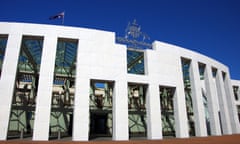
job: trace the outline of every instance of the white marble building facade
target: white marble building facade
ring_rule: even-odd
[[[49,130],[50,121],[55,61],[56,57],[57,45],[59,39],[70,39],[77,43],[77,50],[75,67],[76,71],[74,79],[75,83],[75,89],[72,116],[73,114],[72,141],[88,141],[90,133],[90,112],[89,108],[90,102],[89,92],[91,80],[96,80],[107,81],[114,83],[112,97],[112,140],[129,140],[129,112],[128,89],[128,84],[140,84],[146,86],[146,100],[145,104],[146,110],[146,139],[163,139],[163,133],[161,101],[160,97],[161,93],[161,87],[169,87],[175,90],[172,97],[174,109],[173,116],[175,121],[174,126],[175,137],[180,138],[190,137],[188,119],[189,119],[186,107],[185,88],[182,61],[187,61],[188,65],[188,74],[191,92],[195,136],[203,137],[210,135],[227,135],[240,133],[240,124],[238,118],[237,105],[240,105],[239,99],[235,101],[233,87],[234,85],[240,87],[239,81],[231,79],[228,67],[220,62],[201,54],[181,47],[157,41],[152,42],[152,49],[141,50],[137,49],[132,51],[139,51],[143,53],[144,67],[144,74],[136,74],[128,73],[127,50],[126,46],[115,42],[116,37],[114,32],[110,32],[98,30],[83,28],[37,24],[0,22],[0,38],[3,37],[7,39],[4,58],[1,65],[0,90],[0,140],[7,140],[13,97],[15,89],[18,70],[18,59],[20,54],[23,37],[40,37],[42,41],[42,53],[38,75],[39,75],[36,97],[34,122],[32,126],[32,140],[49,140]],[[204,99],[203,94],[207,98],[206,102],[207,107],[204,106]],[[205,123],[207,118],[210,123]]]

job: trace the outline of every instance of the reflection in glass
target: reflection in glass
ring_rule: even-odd
[[[194,136],[195,134],[194,115],[193,110],[192,97],[191,86],[190,73],[190,69],[191,61],[187,59],[183,59],[183,58],[181,59],[182,65],[183,79],[185,95],[186,105],[187,114],[188,120],[189,130],[189,134],[190,136]]]
[[[20,54],[18,60],[18,65],[15,84],[15,88],[13,96],[11,112],[8,130],[8,138],[13,138],[18,137],[16,138],[22,137],[20,138],[27,137],[32,137],[34,118],[36,102],[36,97],[38,89],[38,83],[40,66],[42,51],[43,41],[42,37],[25,36],[22,38],[22,42],[20,50]]]
[[[169,87],[162,87],[161,85],[160,90],[160,100],[161,108],[162,128],[163,136],[171,136],[175,137],[175,126],[174,111],[174,107],[173,100],[175,92],[175,88]]]
[[[5,54],[5,51],[7,43],[7,38],[8,40],[7,36],[3,35],[0,35],[0,77],[1,79],[2,66]]]
[[[140,136],[145,137],[147,132],[146,113],[146,99],[147,85],[139,84],[131,84],[131,82],[128,86],[128,102],[129,120],[129,133],[130,137],[136,137]]]
[[[91,80],[90,83],[90,93],[89,97],[90,101],[90,133],[89,138],[91,139],[96,138],[101,136],[104,137],[111,137],[112,135],[112,100],[113,94],[114,82],[110,81],[98,80]]]
[[[128,73],[135,74],[139,74],[143,75],[145,74],[144,63],[144,52],[132,50],[127,50],[127,69]]]
[[[53,88],[52,94],[51,115],[50,120],[49,137],[52,139],[72,136],[73,120],[73,112],[74,100],[75,88],[76,66],[75,67],[76,61],[78,41],[76,40],[59,38],[57,44],[54,73]]]

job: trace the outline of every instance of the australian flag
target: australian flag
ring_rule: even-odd
[[[48,18],[51,20],[64,18],[64,12],[62,12],[58,14],[50,17]]]

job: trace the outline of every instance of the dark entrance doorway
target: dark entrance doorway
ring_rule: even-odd
[[[103,140],[110,140],[112,136],[112,103],[114,83],[113,81],[97,80],[91,80],[90,84],[89,105],[90,112],[89,139],[92,140],[100,139]]]
[[[108,114],[106,113],[91,113],[90,134],[90,138],[93,138],[101,136],[107,136],[108,134],[108,125],[107,127]]]

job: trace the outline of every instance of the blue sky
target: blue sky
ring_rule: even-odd
[[[123,36],[127,24],[134,19],[141,25],[142,31],[148,34],[152,41],[157,40],[180,46],[192,50],[196,51],[215,59],[229,67],[232,79],[240,79],[240,68],[239,64],[240,48],[240,0],[1,0],[0,21],[36,23],[47,24],[61,25],[61,20],[48,20],[49,17],[58,13],[65,11],[64,25],[98,29],[116,32],[117,36]]]

